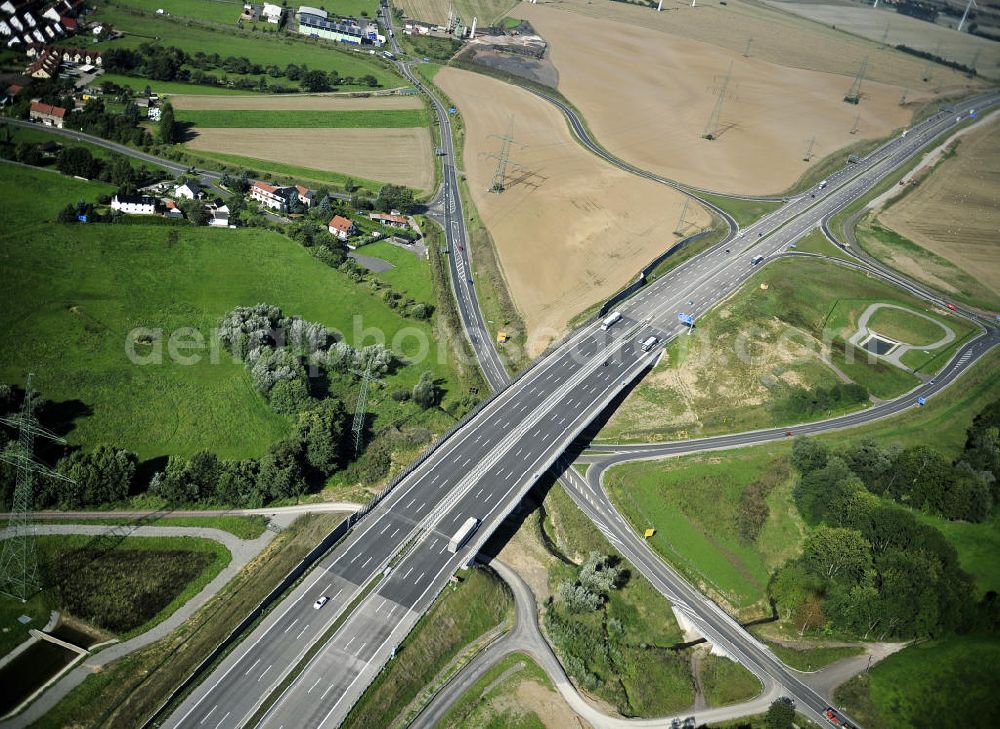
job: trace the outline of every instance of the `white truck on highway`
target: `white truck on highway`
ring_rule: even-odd
[[[641,348],[644,352],[648,352],[658,343],[659,339],[655,336],[650,336],[641,343]]]
[[[762,255],[755,255],[751,260],[751,264],[753,265],[757,265],[764,261],[764,256]]]
[[[609,328],[622,319],[622,314],[616,310],[615,312],[611,313],[608,317],[604,319],[601,325],[601,330],[604,331],[608,330]]]
[[[459,550],[477,529],[479,525],[479,520],[474,517],[469,517],[454,535],[449,542],[448,547],[448,551],[453,554]]]

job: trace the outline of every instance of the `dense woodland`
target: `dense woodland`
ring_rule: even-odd
[[[801,474],[794,490],[795,504],[810,527],[801,557],[785,565],[774,576],[768,590],[781,618],[793,621],[801,633],[820,632],[857,636],[864,639],[935,637],[955,632],[996,631],[1000,624],[1000,606],[993,591],[979,598],[972,578],[959,567],[956,550],[939,530],[919,520],[913,509],[953,520],[982,521],[990,517],[1000,497],[1000,404],[997,400],[975,418],[962,453],[952,462],[928,446],[884,449],[869,439],[836,451],[816,439],[796,439],[792,462]]]

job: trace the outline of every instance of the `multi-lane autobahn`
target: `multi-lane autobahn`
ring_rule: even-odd
[[[338,724],[439,591],[580,432],[598,413],[657,358],[658,348],[644,353],[637,343],[651,335],[665,341],[685,330],[675,319],[679,311],[700,315],[737,289],[756,269],[751,256],[776,256],[832,212],[850,203],[955,121],[952,115],[935,117],[836,176],[819,196],[798,198],[734,238],[677,267],[620,307],[625,318],[606,333],[593,324],[580,329],[473,414],[395,487],[379,506],[272,612],[171,717],[170,726],[242,727],[259,711],[265,699],[281,687],[281,694],[263,717],[265,726],[307,727]],[[781,664],[715,607],[693,602],[708,637],[759,675],[776,677],[804,707],[815,708],[815,697],[781,673]],[[478,533],[455,555],[447,550],[447,541],[470,515],[482,521]],[[463,301],[460,276],[454,276],[462,315],[476,323],[474,291]],[[453,160],[446,159],[445,201],[457,191]],[[450,246],[464,240],[457,194],[452,221],[458,223],[455,239],[449,230]],[[321,647],[291,682],[285,681],[315,643]],[[472,331],[486,338],[481,314]],[[993,97],[973,102],[978,109],[997,100]],[[321,596],[329,599],[321,608],[313,607]],[[705,445],[686,443],[688,453]],[[988,346],[981,340],[973,354]],[[871,410],[855,415],[863,421]]]

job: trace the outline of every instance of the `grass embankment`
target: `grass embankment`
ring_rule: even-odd
[[[975,331],[967,321],[927,305],[890,285],[834,263],[808,258],[792,258],[775,261],[757,273],[730,299],[699,320],[692,336],[677,337],[667,348],[667,357],[634,391],[602,431],[600,438],[611,440],[671,439],[793,424],[833,416],[858,407],[852,400],[818,400],[807,408],[795,398],[804,389],[811,394],[840,384],[840,373],[881,399],[899,396],[919,383],[914,375],[845,343],[856,332],[859,317],[872,303],[892,303],[926,314],[954,329],[957,341],[938,350],[908,352],[907,363],[929,374],[944,365],[955,349]]]
[[[147,12],[152,13],[163,7],[171,16],[180,16],[202,21],[209,21],[234,26],[243,9],[242,3],[237,0],[212,0],[208,2],[201,0],[170,0],[166,3],[161,0],[120,0],[120,4],[138,8]],[[267,25],[267,21],[262,21],[261,25]]]
[[[921,346],[929,345],[943,338],[947,334],[940,324],[909,312],[890,308],[883,308],[874,312],[868,322],[869,329],[895,340]]]
[[[746,228],[758,219],[780,207],[783,203],[779,201],[745,199],[717,194],[698,192],[698,197],[718,206],[733,217],[741,228]]]
[[[153,9],[147,12],[103,3],[96,8],[94,20],[108,23],[116,30],[125,33],[123,38],[101,43],[99,47],[105,49],[114,47],[135,48],[145,43],[157,41],[163,45],[177,47],[192,55],[200,51],[206,54],[218,53],[223,59],[229,56],[244,57],[264,66],[273,64],[283,69],[291,62],[327,72],[335,70],[340,77],[354,77],[354,85],[344,85],[338,88],[371,91],[370,87],[359,80],[366,75],[373,75],[381,87],[395,87],[405,85],[403,80],[385,63],[375,57],[341,48],[333,43],[311,42],[296,34],[280,35],[238,30],[234,23],[229,29],[155,14]],[[277,80],[290,87],[297,84],[282,78]],[[228,78],[241,78],[241,74],[229,73]],[[218,69],[210,72],[220,76],[225,72]],[[246,75],[255,82],[260,76]]]
[[[854,259],[837,246],[830,242],[818,227],[796,242],[796,249],[801,252],[813,253],[845,260],[853,261]]]
[[[892,137],[895,133],[880,139],[864,139],[840,149],[811,165],[798,181],[783,194],[790,195],[809,189],[847,165],[849,158],[853,155],[860,157],[866,156]]]
[[[17,127],[7,124],[0,120],[0,134],[4,141],[15,145],[20,142],[35,144],[44,144],[50,142],[54,142],[64,147],[82,147],[88,150],[94,158],[107,159],[118,155],[105,147],[73,139],[47,130],[43,127],[29,128]],[[149,171],[162,172],[162,167],[129,157],[129,163],[135,168]],[[50,159],[54,170],[55,155]]]
[[[649,541],[651,547],[705,592],[723,602],[744,619],[771,614],[766,602],[766,588],[772,570],[798,554],[798,545],[804,534],[804,524],[790,501],[794,479],[785,443],[764,447],[727,453],[724,458],[714,455],[696,455],[666,462],[643,462],[621,466],[605,473],[605,487],[616,506],[639,533],[652,527],[658,531]],[[752,488],[762,489],[769,513],[758,535],[753,541],[742,538],[736,519],[744,493]]]
[[[700,660],[700,683],[706,700],[709,706],[714,707],[724,706],[747,701],[760,694],[763,687],[760,681],[743,666],[727,658],[708,654]]]
[[[373,110],[332,110],[328,111],[308,110],[184,110],[175,112],[177,121],[205,128],[399,128],[426,127],[428,123],[427,112],[422,109],[407,109],[397,110],[377,109]]]
[[[834,699],[862,725],[871,729],[899,729],[925,726],[966,728],[995,726],[995,712],[997,681],[994,667],[1000,664],[1000,637],[966,636],[915,644],[889,657],[837,689]]]
[[[559,598],[547,607],[546,631],[568,673],[587,690],[613,705],[625,716],[660,716],[690,706],[694,699],[694,687],[689,654],[672,649],[683,639],[670,605],[643,576],[631,570],[627,582],[619,589],[609,591],[607,602],[596,612],[570,614]],[[550,489],[543,502],[547,517],[543,526],[552,544],[575,560],[585,559],[590,552],[618,556],[608,542],[557,484]],[[554,595],[563,579],[576,579],[576,568],[555,560],[549,568],[549,590]]]
[[[387,261],[393,265],[393,269],[373,274],[377,278],[386,282],[394,289],[417,301],[430,303],[435,301],[434,289],[427,260],[419,258],[415,253],[403,249],[389,242],[382,241],[359,248],[358,253]]]
[[[72,725],[84,729],[102,726],[139,726],[155,711],[168,695],[288,573],[312,548],[342,520],[343,514],[302,516],[250,563],[213,598],[183,625],[165,638],[119,660],[90,676],[34,725],[42,729]]]
[[[107,634],[126,639],[145,632],[166,618],[203,588],[229,563],[231,556],[226,548],[213,540],[182,537],[129,537],[69,535],[37,537],[40,577],[45,588],[24,603],[0,594],[0,655],[4,655],[29,637],[28,630],[43,628],[51,610],[61,611]],[[28,614],[33,620],[24,626],[16,620],[22,614]]]
[[[86,525],[126,525],[151,526],[210,528],[228,532],[241,539],[250,540],[257,538],[266,530],[266,517],[257,515],[243,516],[228,515],[218,516],[158,516],[151,518],[65,518],[47,517],[43,512],[35,519],[36,523]],[[8,525],[7,520],[0,520],[0,530]]]
[[[443,717],[440,726],[450,729],[479,729],[484,726],[493,729],[543,729],[546,725],[534,710],[541,699],[539,693],[547,701],[560,701],[546,673],[525,653],[514,653],[504,658],[494,666],[461,697]],[[567,722],[565,715],[559,718]],[[525,695],[530,691],[530,697]]]
[[[401,317],[372,292],[311,257],[308,251],[276,233],[257,229],[223,230],[182,226],[112,225],[58,225],[50,222],[63,204],[114,192],[110,187],[16,167],[0,181],[0,190],[10,204],[4,207],[0,250],[11,281],[0,296],[2,328],[20,344],[0,352],[0,381],[20,383],[28,368],[44,374],[34,381],[45,398],[62,404],[75,426],[68,439],[85,447],[107,442],[136,451],[143,459],[172,454],[187,455],[206,448],[225,458],[255,457],[291,430],[291,420],[273,412],[254,389],[245,367],[220,350],[212,329],[233,307],[266,301],[280,306],[287,315],[297,315],[341,332],[352,346],[370,344],[377,335],[411,362],[373,389],[368,409],[375,415],[375,429],[396,421],[442,429],[453,421],[442,411],[394,401],[389,394],[396,388],[411,389],[424,370],[432,372],[444,392],[443,407],[465,396],[434,335],[434,323]],[[161,331],[162,364],[135,365],[127,357],[126,337],[136,326]],[[195,364],[170,356],[170,335],[179,331],[202,342],[201,348],[181,349],[179,354],[201,356]],[[353,403],[354,389],[342,384],[341,398]],[[40,201],[32,191],[42,187],[48,192]]]
[[[461,581],[457,586],[450,584],[417,624],[399,648],[395,658],[391,660],[355,705],[342,725],[347,729],[380,726],[390,726],[404,715],[409,716],[419,708],[418,696],[444,679],[443,673],[463,649],[509,618],[512,612],[512,598],[502,581],[486,569],[476,568],[459,574]]]
[[[945,293],[957,301],[989,310],[1000,309],[1000,296],[969,273],[947,259],[928,250],[909,239],[881,225],[869,214],[859,219],[854,231],[857,240],[862,248],[875,258],[889,266],[903,271],[909,276]]]
[[[105,82],[111,82],[119,86],[131,88],[134,92],[142,93],[148,85],[152,92],[163,96],[176,94],[181,95],[257,95],[261,93],[256,89],[233,89],[225,87],[178,82],[151,80],[143,78],[111,73],[105,73],[98,77],[97,82],[98,87]]]

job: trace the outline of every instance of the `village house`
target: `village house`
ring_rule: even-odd
[[[331,234],[336,236],[339,240],[344,241],[356,232],[356,228],[352,220],[336,214],[331,220],[328,225],[328,229]]]
[[[197,182],[189,181],[175,187],[174,192],[175,197],[184,198],[191,200],[201,199],[206,196],[200,185]]]
[[[315,203],[315,192],[301,185],[296,185],[295,187],[299,201],[303,205],[307,208],[311,208]]]
[[[169,218],[183,218],[184,214],[183,213],[173,200],[167,199],[164,204],[165,206],[165,210],[164,215]]]
[[[62,62],[62,54],[56,49],[45,49],[39,53],[33,62],[25,69],[24,74],[33,78],[48,79],[55,77]]]
[[[150,196],[138,195],[121,195],[117,194],[112,198],[111,205],[111,209],[120,211],[125,214],[146,215],[153,215],[156,211],[156,199]]]
[[[274,24],[280,24],[284,11],[282,7],[278,5],[264,2],[261,12],[261,17],[268,22]]]
[[[62,53],[61,57],[63,62],[77,65],[83,64],[101,66],[103,65],[103,56],[100,51],[96,51],[77,48],[66,48],[58,50]]]
[[[255,181],[250,189],[250,197],[269,209],[287,213],[290,197],[297,194],[296,188],[274,186],[262,181]]]
[[[409,220],[406,216],[390,214],[373,213],[368,217],[372,220],[386,226],[396,228],[409,228]]]
[[[228,206],[224,204],[221,200],[217,200],[205,206],[210,215],[209,225],[215,227],[229,227],[230,213]]]
[[[59,128],[63,128],[64,124],[64,118],[67,112],[66,109],[38,102],[33,102],[30,107],[29,116],[32,121],[39,122],[47,126],[51,126]]]

